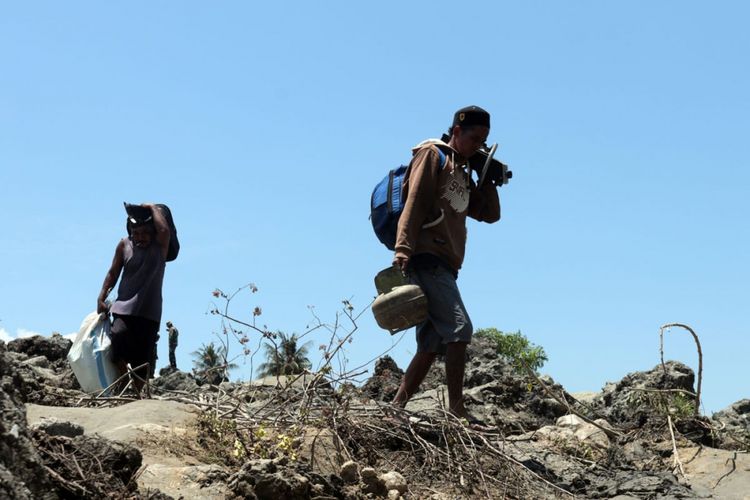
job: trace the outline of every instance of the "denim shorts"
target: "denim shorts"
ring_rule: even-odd
[[[449,270],[439,265],[424,267],[414,267],[410,269],[409,276],[411,283],[419,285],[427,297],[428,301],[428,319],[416,327],[417,352],[445,354],[446,350],[446,344],[456,342],[470,343],[473,330],[472,324],[462,300],[457,285],[455,276]]]

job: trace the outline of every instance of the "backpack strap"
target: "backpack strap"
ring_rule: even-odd
[[[436,146],[437,151],[438,151],[440,163],[440,167],[441,169],[445,166],[446,160],[446,156],[444,152],[438,147]]]
[[[434,144],[431,144],[423,146],[423,148],[429,148],[430,145],[434,146],[438,153],[439,157],[439,168],[441,169],[445,166],[447,161],[447,157],[445,153],[438,145]]]

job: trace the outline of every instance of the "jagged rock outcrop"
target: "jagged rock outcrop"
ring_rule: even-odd
[[[390,356],[386,355],[378,359],[375,364],[373,375],[366,381],[361,390],[363,394],[374,400],[391,402],[397,391],[404,373]]]
[[[264,459],[250,460],[228,479],[229,498],[244,499],[271,500],[283,499],[294,500],[306,500],[312,498],[344,498],[342,491],[343,481],[335,475],[331,477],[338,484],[334,485],[325,478],[313,472],[305,464],[291,463],[284,457],[274,459]]]
[[[746,434],[750,433],[750,399],[743,399],[734,403],[725,409],[713,414],[712,419],[723,424],[727,429],[740,434]]]
[[[57,395],[58,392],[73,391],[80,390],[80,386],[67,360],[67,353],[73,343],[56,333],[52,337],[34,336],[12,340],[7,345],[7,356],[13,361],[19,376],[23,380],[22,389],[24,401],[50,405],[64,404]]]
[[[192,374],[177,370],[173,370],[169,368],[165,368],[160,371],[160,376],[151,380],[151,383],[154,388],[169,391],[181,391],[189,393],[196,391],[198,389],[199,385]]]
[[[8,351],[23,353],[29,357],[44,356],[50,364],[56,365],[60,362],[66,363],[67,354],[70,349],[72,342],[58,333],[53,333],[51,337],[46,337],[38,335],[11,340],[7,345]]]
[[[30,389],[27,382],[19,374],[16,364],[8,354],[4,343],[0,341],[0,410],[3,416],[0,420],[0,498],[26,499],[57,498],[51,494],[51,482],[34,445],[27,427],[24,403],[26,394]]]
[[[695,392],[694,385],[695,378],[693,370],[683,363],[668,360],[664,365],[658,365],[650,370],[632,373],[627,375],[618,382],[606,384],[598,401],[595,402],[595,406],[607,420],[615,424],[627,427],[642,427],[656,411],[654,405],[644,404],[658,396],[660,391],[674,391],[678,395],[680,390],[686,394]]]
[[[750,445],[750,399],[743,399],[734,403],[728,407],[712,415],[711,419],[717,427],[725,431],[720,436],[720,447],[731,450],[740,449],[747,449]]]
[[[468,346],[464,388],[465,403],[468,411],[487,424],[499,426],[506,434],[519,434],[554,423],[557,418],[567,413],[567,409],[553,398],[534,380],[528,374],[520,372],[498,354],[492,341],[486,338],[478,337]],[[406,407],[418,411],[426,410],[436,407],[439,400],[447,401],[447,397],[444,362],[439,358],[430,370],[421,388],[421,399],[416,398]],[[543,376],[542,379],[548,388],[569,398],[569,394],[549,376]]]

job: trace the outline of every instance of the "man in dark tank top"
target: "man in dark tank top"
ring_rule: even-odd
[[[170,228],[161,210],[153,204],[142,204],[143,215],[137,217],[128,215],[127,226],[129,236],[118,243],[111,266],[106,276],[97,301],[97,312],[102,313],[110,312],[113,317],[111,335],[113,360],[123,374],[127,372],[127,363],[133,368],[154,363],[153,355],[155,351],[162,311],[162,285],[170,237]],[[108,307],[105,299],[120,278],[116,301]],[[153,371],[143,367],[135,373],[144,381]],[[144,383],[135,378],[134,384],[138,391]]]

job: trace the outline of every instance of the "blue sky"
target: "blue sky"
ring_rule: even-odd
[[[2,3],[0,15],[0,218],[5,231],[0,262],[0,335],[76,331],[83,317],[91,312],[118,239],[124,235],[123,202],[166,202],[173,210],[183,251],[168,267],[164,287],[164,320],[171,319],[182,332],[177,364],[188,369],[191,353],[222,327],[209,313],[215,287],[230,292],[252,281],[260,291],[240,293],[232,303],[232,313],[249,320],[256,305],[264,311],[258,322],[291,333],[305,331],[312,305],[322,321],[332,322],[344,298],[364,308],[374,297],[373,275],[391,262],[390,253],[376,241],[368,221],[370,189],[389,169],[409,160],[412,145],[444,132],[457,108],[474,103],[492,112],[491,142],[500,143],[499,155],[516,175],[501,191],[503,219],[493,226],[470,222],[467,258],[458,281],[475,326],[519,330],[546,350],[550,359],[544,370],[571,391],[596,390],[632,371],[649,369],[659,363],[659,326],[669,322],[688,323],[702,339],[704,358],[704,410],[709,414],[750,395],[747,378],[741,375],[749,350],[750,177],[748,173],[750,114],[747,21],[750,9],[744,2],[578,2],[325,2],[219,2],[65,2]],[[380,330],[367,310],[346,352],[352,367],[372,359],[399,340]],[[698,367],[690,336],[675,329],[666,339],[665,356]],[[390,352],[403,368],[415,349],[411,331]],[[319,331],[311,335],[313,351],[326,337]],[[238,378],[251,377],[249,363],[236,372]],[[163,335],[159,363],[168,359]]]

